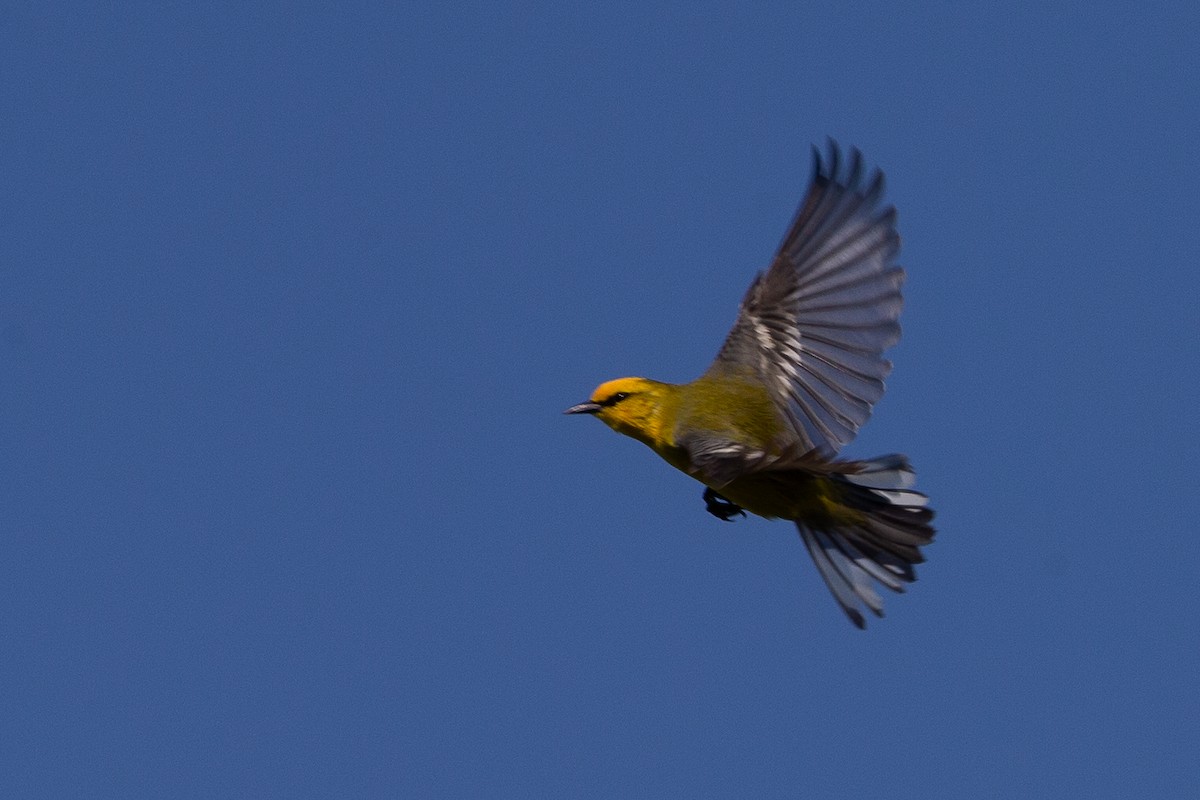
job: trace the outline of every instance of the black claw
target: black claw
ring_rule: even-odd
[[[707,511],[723,521],[730,521],[737,515],[746,516],[746,512],[739,506],[720,495],[710,487],[706,487],[703,496]]]

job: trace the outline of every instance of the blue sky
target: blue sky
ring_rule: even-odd
[[[1193,4],[957,4],[748,4],[440,6],[346,3],[323,10],[291,4],[9,8],[0,15],[0,440],[5,553],[0,558],[0,795],[15,797],[1192,797],[1200,780],[1200,669],[1197,392],[1200,64]],[[809,178],[810,148],[830,134],[886,170],[904,241],[907,303],[888,392],[847,456],[907,452],[940,517],[919,582],[864,633],[842,618],[789,524],[752,520],[726,526],[703,512],[699,485],[594,421],[560,415],[602,380],[627,374],[688,381],[714,356],[753,273],[767,264]]]

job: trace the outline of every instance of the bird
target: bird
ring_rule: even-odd
[[[865,610],[883,618],[883,601],[876,587],[900,593],[917,578],[914,568],[935,536],[927,495],[915,490],[915,473],[905,455],[893,454],[866,460],[841,460],[837,453],[854,438],[883,394],[892,365],[882,354],[899,341],[904,269],[895,263],[900,247],[895,208],[883,202],[884,174],[876,167],[868,170],[857,147],[844,158],[836,141],[827,141],[828,157],[814,145],[811,181],[769,268],[757,274],[740,304],[736,320],[710,367],[691,383],[673,384],[635,376],[601,382],[587,401],[567,408],[565,414],[594,416],[615,431],[646,444],[672,466],[701,482],[706,510],[724,522],[751,514],[791,521],[835,601],[858,629],[866,628]]]

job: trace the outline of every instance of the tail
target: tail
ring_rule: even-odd
[[[857,627],[865,629],[864,605],[879,617],[883,617],[883,601],[874,588],[874,581],[901,594],[906,584],[917,580],[912,566],[924,560],[919,548],[932,542],[935,532],[930,523],[935,513],[926,506],[928,497],[911,489],[915,482],[915,474],[904,455],[888,455],[868,461],[837,463],[837,472],[830,474],[840,493],[842,502],[862,515],[861,522],[817,528],[798,520],[797,525],[802,539],[834,598]]]

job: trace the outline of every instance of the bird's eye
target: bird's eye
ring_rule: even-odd
[[[630,396],[628,392],[617,392],[607,398],[601,402],[601,406],[610,407]]]

